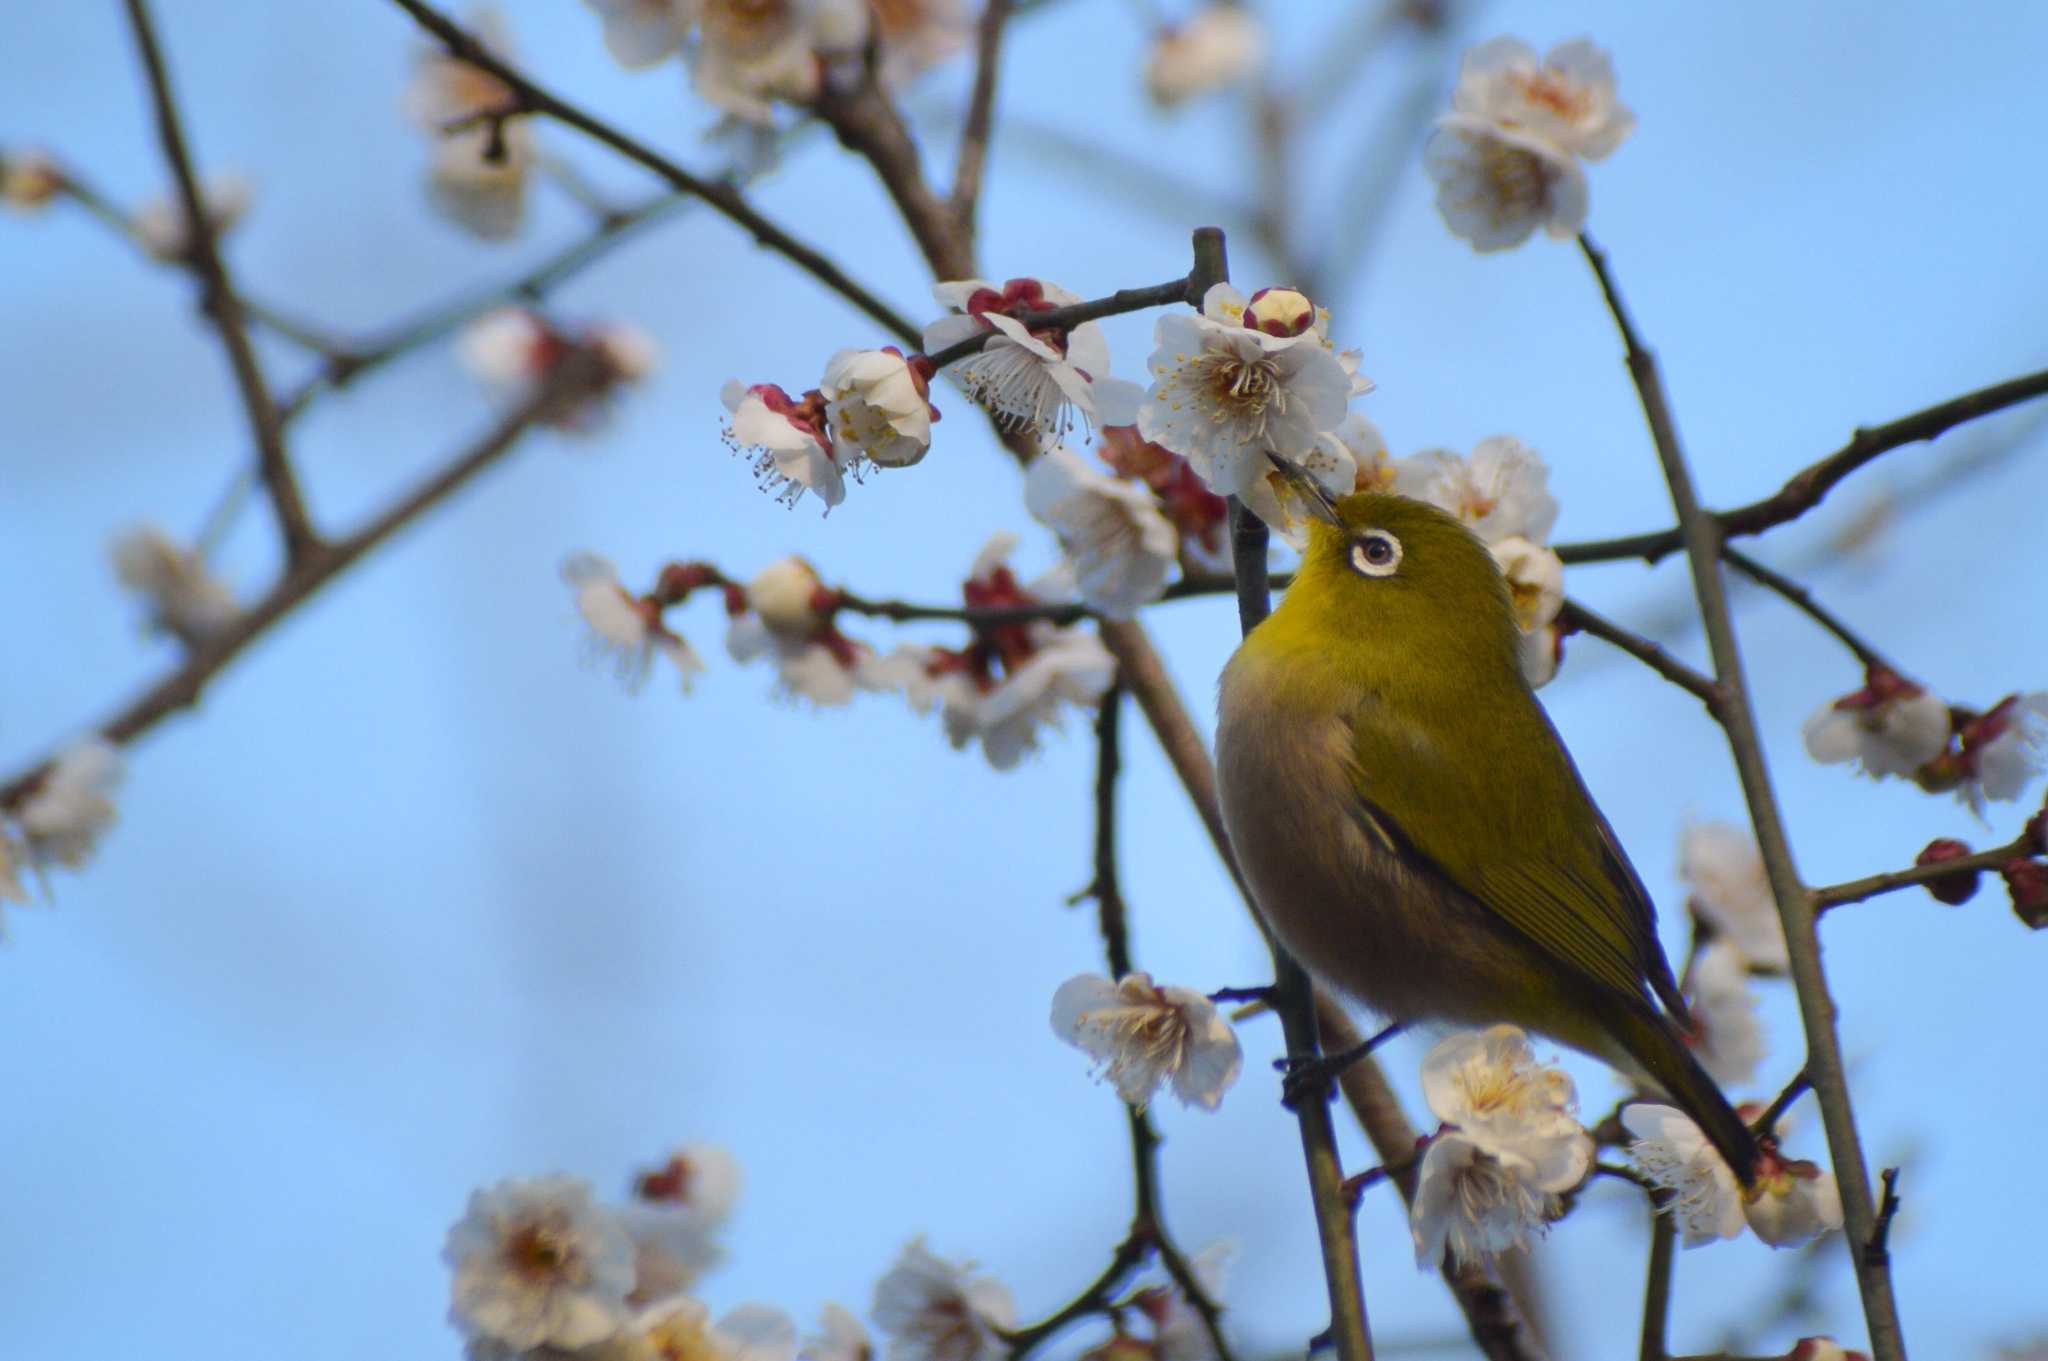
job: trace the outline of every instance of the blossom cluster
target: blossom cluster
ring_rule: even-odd
[[[1425,167],[1438,187],[1436,204],[1450,230],[1482,252],[1513,248],[1540,227],[1553,238],[1572,237],[1583,227],[1590,204],[1583,162],[1598,161],[1616,149],[1634,127],[1633,114],[1617,100],[1614,72],[1606,54],[1583,38],[1560,43],[1541,58],[1526,43],[1505,35],[1482,44],[1465,54],[1449,112],[1440,117],[1424,151]]]
[[[1870,665],[1862,688],[1829,701],[1807,719],[1801,731],[1810,756],[1823,763],[1848,763],[1874,779],[1909,778],[1930,792],[1953,792],[1974,811],[1981,812],[1986,800],[2017,800],[2048,763],[2048,691],[2010,694],[1982,712],[1954,706],[1885,666]]]

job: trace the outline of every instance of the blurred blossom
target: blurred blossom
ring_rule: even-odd
[[[1169,1083],[1183,1104],[1213,1111],[1240,1074],[1243,1054],[1234,1031],[1205,994],[1187,988],[1155,985],[1148,974],[1136,971],[1115,982],[1100,975],[1078,975],[1060,986],[1052,1000],[1051,1023],[1055,1035],[1098,1060],[1102,1077],[1112,1083],[1124,1101],[1142,1110],[1162,1084]]]
[[[1063,445],[1053,444],[1033,462],[1026,477],[1026,505],[1032,515],[1055,530],[1076,572],[1081,599],[1111,618],[1129,618],[1141,606],[1159,598],[1177,556],[1177,535],[1146,486],[1106,473]]]
[[[1539,61],[1533,49],[1518,39],[1499,36],[1465,53],[1452,103],[1457,113],[1477,116],[1545,139],[1563,151],[1594,161],[1611,153],[1635,126],[1633,114],[1617,100],[1615,78],[1608,55],[1583,38],[1560,43]]]
[[[1032,327],[1033,315],[1084,302],[1080,296],[1039,279],[1017,278],[999,287],[980,279],[936,284],[933,296],[955,312],[925,326],[921,344],[930,354],[985,334],[988,338],[980,350],[947,366],[971,397],[994,413],[1005,430],[1034,429],[1047,436],[1063,436],[1071,430],[1077,412],[1084,426],[1129,424],[1135,417],[1144,392],[1136,384],[1110,377],[1110,354],[1100,325],[1089,321],[1064,330]]]
[[[178,261],[187,258],[194,246],[183,202],[174,190],[154,197],[135,213],[130,225],[141,248],[157,260]],[[211,177],[200,187],[201,205],[211,232],[217,241],[237,224],[250,207],[252,192],[248,182],[237,174],[225,173]]]
[[[90,738],[61,752],[15,808],[15,821],[32,864],[57,863],[73,869],[81,868],[94,853],[101,835],[115,822],[117,813],[111,797],[123,775],[120,750],[100,738]]]
[[[820,1332],[804,1338],[799,1355],[803,1361],[873,1361],[874,1349],[866,1330],[854,1313],[835,1302],[828,1301],[820,1309]]]
[[[633,1247],[624,1229],[594,1201],[588,1184],[574,1178],[555,1176],[525,1181],[508,1180],[472,1194],[465,1216],[448,1233],[443,1257],[452,1269],[451,1321],[467,1335],[494,1339],[517,1351],[545,1346],[580,1349],[613,1337],[628,1323],[626,1297],[633,1284]]]
[[[750,453],[756,478],[781,501],[793,507],[807,491],[817,496],[828,510],[845,499],[844,472],[835,443],[830,437],[825,400],[819,390],[810,390],[799,402],[774,384],[743,385],[736,379],[726,381],[720,396],[729,416],[723,440],[737,452]]]
[[[1471,115],[1456,113],[1442,115],[1424,148],[1424,167],[1438,185],[1436,205],[1450,231],[1484,253],[1518,246],[1540,227],[1553,238],[1573,237],[1584,225],[1589,209],[1589,190],[1584,172],[1577,160],[1545,139]]]
[[[921,1236],[911,1241],[876,1287],[871,1314],[885,1338],[885,1361],[1006,1361],[1010,1348],[997,1331],[1015,1325],[1015,1308],[1009,1289],[991,1277],[974,1275],[972,1262],[949,1262],[929,1252]]]
[[[1244,82],[1255,72],[1265,57],[1266,37],[1260,22],[1248,7],[1236,4],[1207,4],[1183,23],[1163,28],[1153,42],[1145,73],[1145,85],[1152,100],[1161,107],[1170,108],[1187,100]]]
[[[1518,535],[1509,535],[1489,545],[1506,581],[1518,628],[1523,638],[1522,660],[1525,677],[1532,686],[1540,687],[1553,678],[1556,668],[1555,621],[1563,605],[1563,565],[1555,553]]]
[[[843,469],[861,458],[883,467],[908,467],[920,461],[929,450],[932,424],[938,414],[928,401],[929,364],[921,354],[907,359],[894,346],[875,350],[839,350],[828,361],[819,389],[826,401],[826,413],[834,444],[834,459]]]
[[[1674,1107],[1634,1102],[1623,1109],[1620,1120],[1633,1137],[1628,1152],[1641,1171],[1655,1185],[1675,1193],[1667,1209],[1679,1229],[1683,1246],[1690,1248],[1719,1239],[1739,1237],[1744,1223],[1741,1189],[1736,1178],[1693,1121]]]
[[[667,628],[657,603],[628,593],[621,584],[615,567],[607,558],[591,553],[576,553],[563,561],[562,577],[574,589],[576,607],[589,629],[591,655],[608,660],[622,683],[631,691],[643,684],[657,654],[667,657],[676,670],[683,691],[689,691],[694,675],[706,668],[688,642]]]
[[[536,158],[533,133],[526,117],[507,117],[518,105],[513,91],[495,76],[436,47],[422,50],[401,103],[406,113],[433,142],[429,198],[444,216],[483,239],[498,240],[515,235],[524,221],[527,187]],[[489,7],[475,14],[469,30],[489,53],[510,63],[516,56],[501,12]]]
[[[143,598],[149,609],[152,628],[175,636],[188,646],[196,646],[232,623],[240,612],[230,588],[211,574],[195,552],[180,545],[154,525],[143,524],[124,532],[114,540],[111,553],[119,582]]]
[[[1539,1163],[1521,1143],[1481,1142],[1454,1128],[1432,1137],[1423,1156],[1409,1219],[1419,1267],[1436,1267],[1447,1250],[1458,1262],[1479,1262],[1513,1248],[1526,1249],[1560,1211],[1559,1193],[1581,1182],[1590,1163],[1590,1140],[1586,1140],[1587,1160],[1576,1165],[1563,1161]]]
[[[772,124],[775,102],[801,103],[816,97],[820,86],[819,52],[854,52],[864,40],[870,15],[862,0],[699,0],[699,41],[690,56],[693,86],[698,95],[742,122]]]
[[[654,370],[659,349],[649,335],[628,323],[594,324],[580,333],[565,332],[531,309],[509,306],[493,310],[466,326],[456,344],[461,363],[484,385],[512,399],[522,399],[554,374],[557,368],[579,352],[593,356],[600,362],[600,377],[592,387],[567,393],[542,416],[548,426],[569,432],[586,433],[601,426],[608,410],[606,399],[622,385],[642,381]]]
[[[1765,1243],[1778,1248],[1796,1247],[1842,1226],[1843,1214],[1836,1177],[1808,1161],[1788,1161],[1774,1156],[1760,1166],[1756,1186],[1744,1195],[1743,1214],[1752,1231]]]
[[[2017,800],[2043,768],[2044,756],[2048,756],[2048,691],[2009,695],[1990,709],[1965,721],[1958,730],[1959,747],[1954,763],[1959,772],[1958,796],[1980,815],[1985,800]]]
[[[1139,1292],[1137,1306],[1153,1322],[1152,1357],[1159,1361],[1216,1361],[1218,1353],[1201,1314],[1192,1301],[1176,1286],[1162,1286]],[[1209,1243],[1190,1257],[1187,1264],[1203,1296],[1213,1305],[1222,1303],[1228,1272],[1239,1253],[1237,1242],[1226,1239]]]
[[[1704,947],[1693,960],[1687,972],[1686,989],[1697,1034],[1692,1041],[1693,1054],[1708,1075],[1724,1086],[1738,1086],[1752,1082],[1765,1051],[1765,1034],[1757,1013],[1757,1000],[1749,984],[1748,958],[1730,940],[1721,936]]]
[[[879,77],[887,87],[899,87],[926,69],[963,50],[971,25],[963,0],[867,0],[879,33],[880,53]],[[846,48],[857,46],[857,42],[844,42]]]
[[[835,625],[829,592],[808,562],[792,556],[769,566],[748,585],[743,594],[747,609],[731,618],[727,635],[728,653],[742,664],[765,656],[774,659],[782,692],[826,706],[845,705],[859,689],[882,690],[900,688],[901,677],[891,665],[873,669],[874,654],[866,645],[847,638]]]
[[[640,1355],[656,1361],[796,1361],[798,1342],[794,1324],[783,1311],[759,1304],[741,1305],[712,1322],[708,1308],[693,1298],[682,1296],[650,1306],[633,1322],[640,1342]]]
[[[1753,967],[1781,972],[1790,966],[1782,926],[1762,858],[1751,833],[1728,822],[1710,821],[1688,824],[1680,838],[1679,871],[1689,890],[1689,906],[1718,936],[1725,937]]]
[[[1560,1067],[1538,1063],[1525,1032],[1505,1023],[1485,1029],[1456,1031],[1436,1043],[1423,1058],[1421,1077],[1425,1100],[1439,1121],[1456,1126],[1478,1139],[1511,1142],[1527,1139],[1582,1139],[1585,1133],[1576,1118],[1575,1084]]]
[[[1394,488],[1398,493],[1433,504],[1462,520],[1482,541],[1492,545],[1516,535],[1538,546],[1546,544],[1560,509],[1547,487],[1549,470],[1541,455],[1511,435],[1497,435],[1481,440],[1467,457],[1445,449],[1427,450],[1396,462]]]
[[[62,171],[53,158],[39,149],[27,148],[0,155],[0,203],[23,212],[41,208],[54,199],[64,186]]]
[[[1845,1348],[1831,1337],[1808,1337],[1800,1340],[1785,1356],[1784,1361],[1870,1361],[1866,1353]],[[2031,1361],[2031,1357],[2023,1357],[2014,1353],[2002,1353],[2000,1361]]]
[[[20,870],[26,859],[26,849],[19,845],[4,826],[0,826],[0,904],[31,901],[20,880]],[[4,937],[4,916],[0,916],[0,937]]]
[[[1869,667],[1864,688],[1830,701],[1806,720],[1801,732],[1810,757],[1824,763],[1852,763],[1871,778],[1911,777],[1948,748],[1952,723],[1947,703],[1881,665]]]
[[[697,0],[584,0],[602,20],[604,43],[611,56],[625,68],[636,70],[655,65],[681,50],[696,19]]]

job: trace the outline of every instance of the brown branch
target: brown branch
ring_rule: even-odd
[[[1845,1223],[1875,1361],[1904,1361],[1904,1341],[1888,1265],[1854,1250],[1854,1245],[1870,1242],[1875,1212],[1864,1154],[1857,1132],[1831,999],[1820,959],[1814,905],[1798,874],[1757,729],[1719,561],[1726,530],[1721,521],[1701,506],[1680,444],[1654,355],[1642,345],[1601,252],[1583,233],[1578,239],[1621,333],[1626,357],[1673,502],[1723,700],[1719,714],[1737,770],[1783,927],[1808,1048],[1805,1070],[1813,1081],[1843,1202]]]
[[[1613,623],[1577,601],[1566,599],[1558,617],[1568,627],[1605,641],[1649,667],[1665,679],[1701,699],[1711,714],[1718,714],[1723,692],[1715,681],[1682,663],[1653,641]]]
[[[1677,1232],[1667,1210],[1671,1197],[1670,1191],[1653,1191],[1649,1197],[1651,1213],[1651,1233],[1640,1335],[1639,1361],[1668,1361],[1667,1339]]]
[[[186,221],[187,249],[192,267],[202,281],[202,309],[213,322],[227,355],[257,449],[262,479],[280,530],[288,562],[299,563],[320,547],[288,456],[278,411],[246,331],[244,307],[218,249],[215,230],[183,131],[163,54],[145,0],[125,0],[127,12],[149,83],[158,131]]]
[[[1040,312],[1029,313],[1023,318],[1032,330],[1065,330],[1100,318],[1181,303],[1200,306],[1201,296],[1192,290],[1194,275],[1151,286],[1121,289],[1107,296]],[[998,332],[990,330],[968,337],[927,356],[935,368],[941,368],[980,351]]]
[[[1744,553],[1724,545],[1721,556],[1729,565],[1782,598],[1813,620],[1847,647],[1866,668],[1877,667],[1897,672],[1897,668],[1838,617],[1818,603],[1810,589]]]
[[[901,115],[870,73],[855,86],[842,92],[827,88],[819,97],[812,110],[832,128],[841,144],[870,163],[938,281],[955,281],[975,277],[973,244],[970,234],[963,231],[951,205],[937,195],[924,178],[918,147]]]
[[[1725,537],[1756,535],[1794,520],[1816,507],[1837,484],[1883,454],[1911,444],[1930,441],[1957,426],[2048,394],[2048,369],[1967,393],[1878,426],[1858,428],[1845,446],[1796,473],[1772,495],[1723,512],[1704,512]],[[1681,529],[1674,528],[1643,534],[1553,546],[1566,564],[1638,559],[1653,563],[1684,546]]]
[[[98,735],[115,744],[127,743],[178,711],[196,706],[210,681],[244,650],[336,576],[409,523],[440,503],[509,451],[535,422],[569,396],[603,381],[602,363],[596,356],[578,354],[562,363],[550,380],[459,456],[351,535],[322,542],[282,575],[271,590],[187,655],[181,664],[96,726]],[[0,783],[0,808],[10,807],[33,787],[50,765],[46,759]]]
[[[1921,885],[1958,873],[1973,871],[1995,871],[2016,858],[2025,858],[2041,853],[2038,843],[2024,831],[2019,837],[2006,845],[1960,857],[1873,875],[1811,890],[1809,895],[1817,915],[1838,906]]]
[[[702,179],[633,138],[548,91],[492,53],[481,41],[423,0],[391,0],[443,43],[453,57],[493,75],[510,89],[518,107],[506,113],[539,113],[562,123],[648,169],[678,191],[697,199],[751,234],[756,243],[780,255],[858,308],[904,343],[915,346],[921,335],[916,327],[840,269],[837,264],[754,209],[733,185]]]
[[[994,103],[1004,33],[1010,13],[1010,0],[985,0],[977,31],[976,69],[957,155],[951,205],[958,229],[970,251],[975,247],[977,210],[993,126]]]
[[[1122,979],[1132,971],[1127,915],[1118,874],[1116,844],[1116,784],[1121,771],[1120,720],[1124,696],[1121,679],[1114,680],[1099,702],[1096,730],[1098,754],[1094,789],[1095,839],[1091,882],[1079,897],[1092,897],[1097,904],[1099,928],[1111,979]]]

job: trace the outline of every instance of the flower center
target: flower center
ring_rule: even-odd
[[[1242,420],[1258,431],[1264,430],[1270,411],[1285,411],[1286,394],[1277,364],[1266,357],[1245,358],[1233,353],[1208,353],[1199,358],[1198,384],[1208,396],[1214,420]]]
[[[1530,103],[1547,110],[1568,121],[1578,121],[1587,114],[1590,101],[1586,91],[1574,83],[1563,79],[1548,71],[1541,71],[1520,80],[1523,95]]]
[[[507,1241],[504,1251],[505,1260],[520,1274],[530,1279],[543,1280],[557,1275],[570,1258],[571,1248],[567,1242],[544,1226],[528,1225],[520,1229]]]

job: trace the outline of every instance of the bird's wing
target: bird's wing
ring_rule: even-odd
[[[1475,712],[1472,728],[1456,733],[1465,761],[1446,762],[1439,747],[1412,726],[1375,722],[1369,710],[1353,719],[1353,753],[1359,777],[1359,814],[1377,840],[1400,847],[1433,868],[1547,955],[1605,991],[1641,999],[1647,979],[1667,1005],[1677,1004],[1677,990],[1656,938],[1653,906],[1534,696],[1525,696],[1527,711],[1508,714]],[[1529,741],[1529,722],[1539,725],[1542,742]]]

